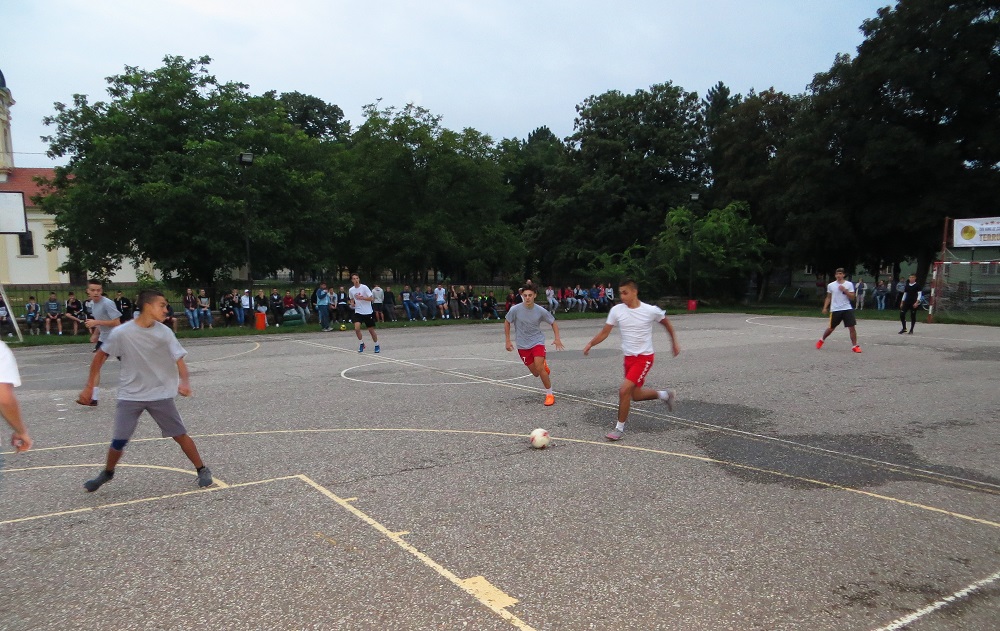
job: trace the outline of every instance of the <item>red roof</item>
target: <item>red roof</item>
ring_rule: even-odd
[[[0,182],[0,192],[23,192],[25,205],[32,206],[31,198],[43,192],[41,187],[34,180],[35,177],[45,177],[53,180],[55,174],[55,170],[51,168],[15,168],[7,174],[7,182]]]

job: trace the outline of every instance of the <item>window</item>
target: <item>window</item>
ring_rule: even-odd
[[[18,234],[19,244],[19,254],[22,256],[33,256],[35,255],[33,239],[33,233],[30,231]]]
[[[812,275],[814,274],[813,267],[812,265],[806,265],[803,273],[807,275]]]

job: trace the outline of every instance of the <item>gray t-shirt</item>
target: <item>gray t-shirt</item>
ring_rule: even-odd
[[[123,314],[117,308],[114,302],[105,296],[103,296],[93,303],[91,314],[95,320],[119,320]],[[99,332],[99,341],[104,342],[106,341],[111,330],[116,327],[102,325],[98,326]]]
[[[159,322],[148,328],[141,327],[136,321],[130,321],[113,329],[100,350],[121,360],[120,379],[117,399],[132,401],[154,401],[173,398],[177,395],[180,380],[176,361],[186,356],[186,350],[182,347],[170,328]]]
[[[505,318],[515,329],[515,344],[518,349],[526,350],[545,343],[545,337],[540,327],[541,322],[552,324],[555,320],[554,316],[546,309],[536,304],[530,309],[526,308],[522,302],[512,307],[507,313]]]

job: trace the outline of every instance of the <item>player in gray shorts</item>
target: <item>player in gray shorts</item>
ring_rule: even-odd
[[[198,485],[205,488],[213,483],[211,472],[201,459],[194,441],[189,436],[174,402],[175,395],[190,396],[191,389],[184,357],[186,353],[169,327],[162,323],[167,315],[167,302],[161,291],[145,290],[139,294],[138,306],[141,312],[138,317],[112,330],[94,357],[87,385],[78,396],[82,404],[89,403],[102,366],[109,356],[116,356],[121,363],[119,388],[112,443],[107,453],[105,470],[83,484],[91,493],[113,478],[116,466],[136,428],[142,412],[147,411],[160,428],[162,436],[173,438],[196,468]]]

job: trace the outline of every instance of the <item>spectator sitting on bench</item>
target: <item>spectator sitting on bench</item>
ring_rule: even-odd
[[[25,306],[25,316],[26,324],[29,334],[34,335],[39,334],[41,323],[41,307],[37,302],[35,296],[29,296],[29,299]]]

